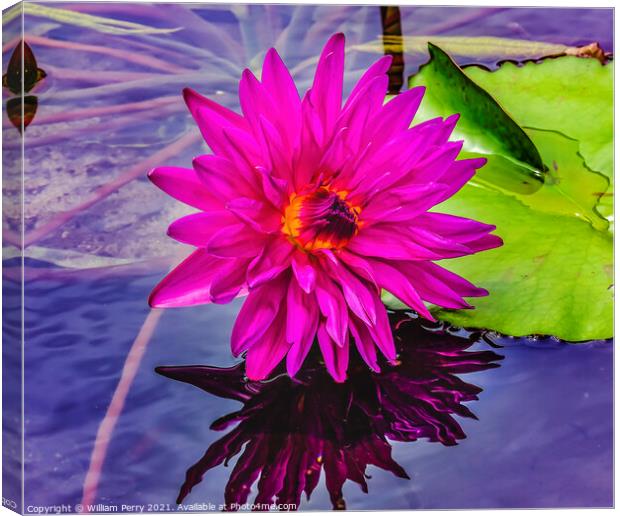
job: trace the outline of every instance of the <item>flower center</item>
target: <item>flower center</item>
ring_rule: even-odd
[[[349,241],[358,231],[358,218],[360,209],[351,205],[346,199],[346,192],[335,192],[323,186],[311,193],[303,195],[293,194],[284,214],[282,231],[288,236],[294,244],[305,250],[341,248],[346,245]]]

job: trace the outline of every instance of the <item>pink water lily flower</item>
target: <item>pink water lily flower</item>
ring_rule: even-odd
[[[311,89],[301,99],[289,72],[274,48],[266,53],[260,81],[246,68],[238,85],[242,116],[186,88],[184,98],[212,153],[194,158],[193,169],[162,167],[150,171],[149,178],[169,195],[202,211],[174,221],[167,231],[172,238],[198,248],[155,287],[148,302],[154,307],[171,307],[228,302],[238,296],[247,294],[232,331],[232,351],[235,356],[245,353],[247,376],[254,380],[264,379],[285,357],[288,375],[295,376],[316,339],[329,374],[338,382],[344,381],[352,345],[372,370],[378,371],[377,348],[390,361],[396,360],[396,350],[386,311],[379,295],[384,288],[428,320],[433,318],[423,301],[453,309],[470,308],[464,297],[486,296],[487,292],[432,262],[462,256],[500,246],[502,239],[489,233],[496,227],[465,218],[428,211],[457,192],[486,161],[482,159],[456,160],[463,143],[448,141],[459,116],[432,120],[410,127],[425,88],[413,88],[384,103],[391,57],[382,57],[365,72],[343,105],[344,35],[332,35],[321,54]]]

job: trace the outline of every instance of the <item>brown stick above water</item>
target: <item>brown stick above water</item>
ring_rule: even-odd
[[[391,66],[388,72],[389,80],[388,93],[394,95],[399,93],[404,83],[404,60],[402,44],[394,46],[393,42],[395,37],[402,38],[401,18],[399,7],[395,6],[380,6],[383,35],[383,42],[386,55],[391,55],[393,58]]]

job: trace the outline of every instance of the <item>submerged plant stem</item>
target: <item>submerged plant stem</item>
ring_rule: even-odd
[[[128,394],[152,335],[162,314],[161,310],[151,310],[147,316],[128,354],[118,383],[109,406],[97,432],[88,470],[86,474],[83,487],[82,504],[85,511],[89,512],[88,507],[94,503],[103,466],[111,438],[125,403]]]

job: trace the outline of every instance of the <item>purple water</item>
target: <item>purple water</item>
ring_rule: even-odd
[[[96,434],[119,380],[128,353],[149,312],[146,299],[152,287],[184,250],[165,237],[166,224],[187,211],[146,182],[146,170],[157,164],[188,166],[193,156],[208,151],[198,140],[179,146],[180,136],[197,133],[181,102],[180,89],[189,85],[236,109],[236,81],[245,66],[256,67],[267,48],[275,43],[303,89],[309,85],[313,64],[309,62],[332,32],[343,30],[352,49],[347,56],[348,86],[379,54],[362,48],[381,34],[378,7],[215,6],[48,3],[44,5],[162,28],[182,28],[169,33],[119,35],[27,13],[25,32],[40,65],[49,75],[38,88],[39,108],[25,135],[25,222],[27,267],[25,273],[25,507],[80,503]],[[343,494],[348,509],[612,506],[612,342],[572,345],[550,340],[500,339],[501,350],[480,339],[469,350],[492,350],[505,357],[498,368],[455,375],[482,390],[477,400],[463,402],[479,420],[453,416],[465,435],[455,447],[421,439],[415,442],[390,441],[393,459],[409,473],[410,481],[371,465],[367,495],[354,482],[345,482]],[[156,374],[156,366],[202,364],[224,367],[235,364],[229,352],[230,332],[240,301],[227,305],[164,311],[148,344],[109,445],[94,502],[102,504],[158,504],[158,510],[172,510],[187,469],[224,433],[208,429],[213,420],[242,408],[239,402],[223,399]],[[576,45],[598,41],[606,51],[612,51],[612,11],[608,9],[521,9],[402,7],[404,35],[491,36]],[[5,370],[19,372],[19,309],[18,266],[4,254]],[[4,115],[5,176],[4,181],[5,229],[19,232],[20,146],[18,134]],[[232,464],[211,469],[187,497],[185,503],[222,503]],[[301,509],[330,509],[332,505],[322,479],[308,502],[303,498]],[[18,465],[19,432],[5,433],[5,464]],[[509,56],[458,56],[458,62],[490,65]],[[405,55],[407,76],[428,58],[421,51]],[[4,61],[10,54],[17,21],[5,27]],[[5,408],[19,395],[19,376],[5,391]],[[20,428],[18,410],[5,414],[5,427]],[[92,51],[92,47],[120,50],[121,56]],[[134,104],[167,99],[171,101],[142,108]],[[92,112],[92,108],[122,107],[118,112]],[[5,479],[5,491],[20,479]],[[167,65],[160,70],[144,57]],[[156,163],[144,161],[163,150]]]
[[[413,478],[407,481],[377,467],[369,467],[368,495],[351,482],[345,483],[344,496],[349,509],[396,508],[541,507],[608,506],[612,505],[612,347],[610,342],[571,345],[547,340],[501,339],[501,350],[479,340],[470,350],[491,350],[505,357],[497,369],[455,375],[482,389],[478,400],[464,403],[479,419],[475,420],[454,416],[467,437],[450,447],[424,439],[412,443],[393,442],[393,457]],[[26,284],[26,475],[27,505],[78,504],[96,432],[119,378],[125,357],[148,312],[144,300],[159,274],[113,271],[56,272],[39,268],[28,272],[41,277]],[[208,429],[214,420],[240,408],[239,402],[220,398],[155,374],[155,367],[165,365],[206,364],[224,366],[235,364],[228,351],[229,334],[238,304],[211,306],[166,311],[157,325],[111,441],[96,501],[107,504],[166,504],[173,509],[186,470],[199,459],[211,443],[224,434]],[[183,503],[222,503],[224,488],[232,468],[221,466],[209,471]],[[322,480],[308,503],[304,498],[300,509],[324,509],[332,507]]]

